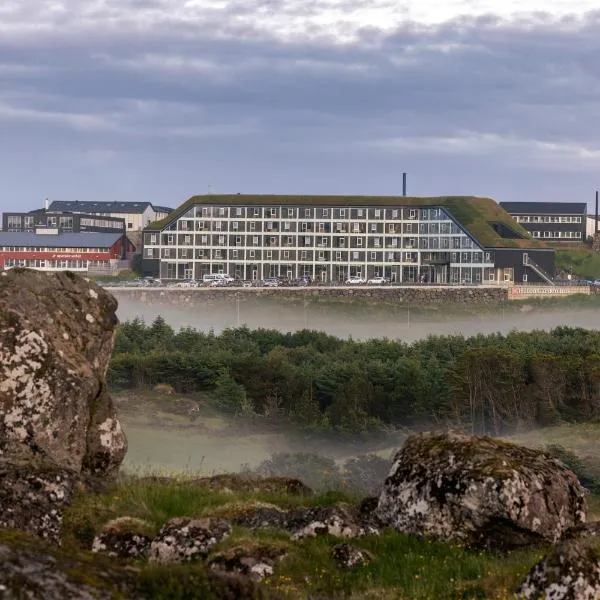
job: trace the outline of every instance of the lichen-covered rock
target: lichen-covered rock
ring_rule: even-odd
[[[335,537],[348,538],[359,537],[365,535],[377,535],[379,530],[370,523],[361,521],[357,511],[347,506],[315,507],[304,507],[292,510],[285,510],[273,505],[249,507],[232,516],[232,522],[237,525],[253,529],[264,528],[276,528],[283,529],[289,532],[294,540],[322,535],[330,535]]]
[[[201,519],[194,519],[183,517],[171,519],[164,525],[151,543],[149,557],[149,561],[153,563],[167,564],[182,563],[203,560],[207,557],[209,549],[218,542],[230,535],[231,531],[231,526],[226,520],[209,518]]]
[[[262,581],[266,576],[271,576],[277,563],[287,556],[287,550],[281,547],[264,544],[258,544],[249,542],[218,553],[209,560],[207,564],[213,571],[232,573],[246,576],[255,581]]]
[[[147,556],[153,536],[152,528],[150,524],[140,519],[125,516],[115,519],[104,525],[102,532],[93,539],[92,552],[105,554],[112,557],[125,558],[139,558]]]
[[[372,555],[367,551],[357,547],[344,543],[336,545],[332,548],[331,555],[338,568],[343,569],[350,569],[367,564],[372,561]]]
[[[400,531],[426,535],[476,546],[508,549],[540,542],[555,542],[569,528],[586,521],[586,492],[573,473],[560,462],[541,452],[486,437],[475,437],[453,432],[440,434],[422,434],[409,437],[402,448],[395,456],[391,470],[379,499],[376,514],[381,522]]]
[[[569,530],[561,541],[553,547],[550,551],[540,562],[533,566],[523,583],[517,591],[517,597],[523,600],[595,600],[600,597],[600,523],[596,522]]]
[[[49,465],[22,463],[14,463],[1,459],[0,464],[0,527],[17,530],[39,536],[57,544],[60,544],[64,509],[70,505],[75,495],[79,481],[78,476],[72,472]]]
[[[111,354],[117,322],[115,299],[99,286],[69,272],[46,273],[24,269],[14,269],[0,274],[0,456],[20,460],[42,457],[72,471],[104,475],[116,472],[125,455],[127,444],[106,386],[105,378]]]

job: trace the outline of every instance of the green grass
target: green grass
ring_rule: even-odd
[[[373,560],[370,564],[348,571],[338,570],[331,557],[331,549],[341,540],[327,536],[291,543],[286,532],[274,530],[251,531],[235,526],[232,535],[214,547],[212,554],[231,548],[252,544],[282,547],[288,551],[286,558],[278,564],[274,574],[265,581],[265,588],[284,598],[297,599],[312,597],[365,599],[386,598],[423,600],[480,598],[507,599],[531,567],[543,554],[542,550],[521,551],[501,556],[489,552],[473,551],[460,547],[407,535],[387,532],[350,541],[371,553]],[[65,515],[65,549],[71,553],[81,551],[81,546],[89,546],[94,535],[107,521],[120,516],[133,516],[146,520],[157,530],[169,518],[180,516],[226,516],[256,502],[274,504],[286,508],[302,506],[326,506],[344,502],[356,504],[358,498],[337,492],[309,497],[290,496],[283,493],[222,493],[199,488],[185,478],[167,482],[123,477],[106,494],[81,493],[76,503]],[[197,566],[183,566],[171,571],[158,567],[143,567],[141,578],[143,590],[152,598],[184,598],[196,581],[200,589],[207,590],[212,584],[206,581],[204,569]]]
[[[571,273],[576,277],[593,280],[600,279],[600,253],[595,252],[588,248],[580,248],[582,249],[557,250],[555,256],[555,261],[556,267]]]
[[[465,229],[475,236],[482,245],[490,247],[514,247],[549,248],[545,243],[532,239],[529,233],[520,225],[497,203],[493,199],[467,196],[414,197],[392,196],[327,196],[263,195],[201,195],[190,198],[165,218],[150,224],[147,229],[160,231],[183,215],[192,207],[203,204],[232,206],[247,205],[302,205],[308,203],[320,206],[439,206],[447,209]],[[495,223],[502,224],[514,233],[514,237],[510,239],[501,237],[491,226]]]

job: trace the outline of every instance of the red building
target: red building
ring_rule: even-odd
[[[0,269],[9,269],[15,267],[25,267],[42,270],[54,271],[58,270],[83,271],[98,269],[111,269],[117,262],[125,259],[127,254],[135,250],[125,234],[113,233],[78,233],[48,234],[21,232],[4,232],[0,233]]]

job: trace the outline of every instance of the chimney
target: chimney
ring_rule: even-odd
[[[45,207],[46,212],[49,208],[50,203],[48,198],[45,199],[44,207],[45,205]]]
[[[599,205],[599,194],[598,189],[595,194],[595,233],[598,233],[598,229]]]
[[[402,187],[402,195],[405,197],[407,194],[407,174],[408,173],[404,172],[402,182],[403,180]]]

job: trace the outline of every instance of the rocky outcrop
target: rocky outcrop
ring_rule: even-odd
[[[595,600],[600,597],[600,523],[591,523],[568,531],[564,537],[540,562],[533,566],[524,582],[517,591],[517,597],[523,600],[537,600],[541,598],[555,600]]]
[[[567,529],[586,521],[586,492],[573,473],[557,460],[543,453],[487,437],[476,437],[450,432],[441,434],[421,434],[408,438],[403,448],[397,453],[377,505],[376,516],[385,524],[399,531],[420,534],[477,546],[506,549],[542,542],[556,542]]]
[[[309,496],[313,494],[312,490],[297,478],[290,477],[276,476],[260,478],[252,477],[247,477],[235,474],[221,474],[217,475],[190,480],[189,483],[196,486],[206,488],[212,491],[219,491],[227,493],[251,492],[254,493],[283,493],[296,496]]]
[[[93,539],[92,552],[100,553],[117,558],[143,558],[147,557],[153,537],[152,527],[148,522],[132,517],[120,517],[109,522],[104,526],[100,534]]]
[[[285,510],[273,505],[262,505],[242,510],[231,518],[232,524],[253,529],[268,528],[276,528],[283,529],[290,533],[292,540],[298,540],[309,537],[315,537],[321,535],[330,535],[334,537],[347,538],[360,537],[366,535],[378,535],[378,530],[369,522],[363,522],[356,510],[348,506],[343,505],[327,507],[304,507],[292,510]]]
[[[11,462],[3,458],[0,462],[0,527],[13,529],[37,535],[59,545],[61,535],[63,512],[66,507],[70,505],[75,495],[79,482],[78,476],[71,471],[48,465],[32,465],[30,461],[25,463]]]
[[[331,556],[339,569],[350,569],[367,564],[373,560],[372,555],[367,551],[358,547],[343,543],[332,547]]]
[[[203,519],[194,519],[183,517],[170,519],[161,529],[158,534],[152,541],[150,548],[149,561],[153,563],[170,564],[191,562],[205,559],[211,547],[223,539],[229,536],[231,532],[231,526],[226,520],[209,518]]]
[[[118,469],[126,452],[127,444],[106,386],[105,378],[111,354],[117,322],[115,299],[97,285],[69,272],[45,273],[23,269],[13,269],[0,275],[0,453],[4,458],[20,460],[43,459],[67,470],[108,476]]]
[[[266,577],[273,575],[276,564],[287,556],[287,549],[262,543],[248,542],[230,549],[215,554],[208,562],[208,567],[214,571],[236,574],[246,576],[255,581],[261,581]]]

